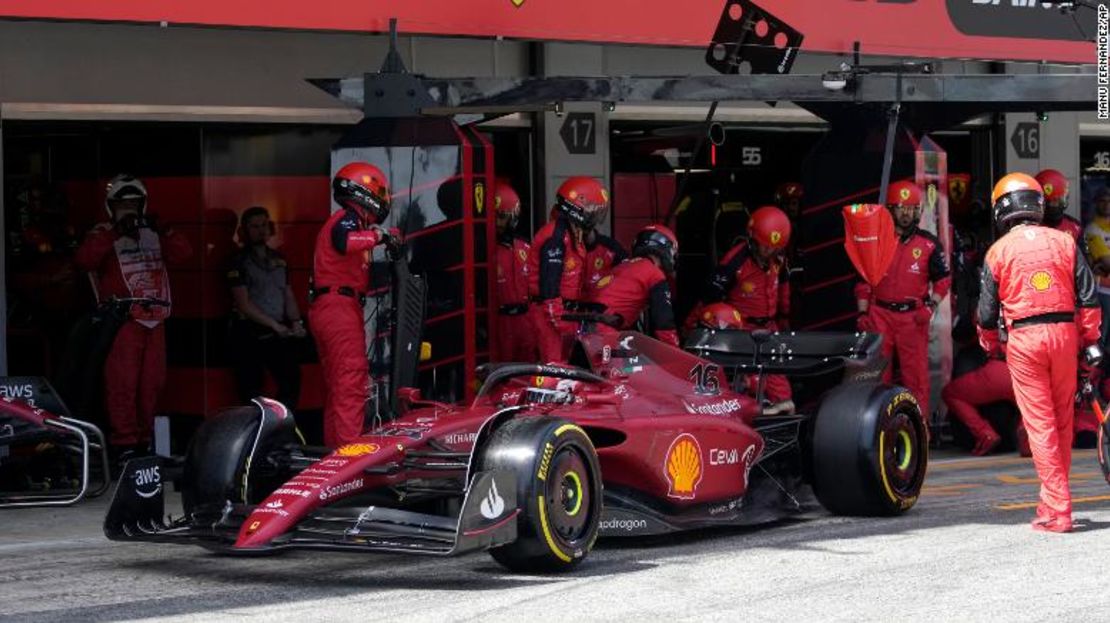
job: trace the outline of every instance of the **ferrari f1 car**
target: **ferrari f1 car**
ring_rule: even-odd
[[[95,424],[72,418],[65,404],[48,381],[40,377],[0,377],[0,508],[71,505],[86,497],[94,497],[106,492],[110,484],[107,449],[103,435]]]
[[[863,334],[778,334],[704,330],[691,335],[683,351],[634,332],[580,335],[569,365],[493,364],[480,369],[483,382],[471,404],[453,405],[424,400],[416,389],[401,389],[397,418],[334,451],[316,451],[303,445],[292,415],[281,403],[262,398],[207,420],[198,432],[184,461],[182,485],[183,516],[166,519],[163,498],[164,458],[135,459],[127,465],[104,524],[109,539],[191,543],[227,553],[258,554],[296,548],[452,555],[482,549],[509,569],[525,571],[565,570],[583,562],[599,536],[639,536],[714,526],[767,522],[799,511],[810,491],[832,513],[855,515],[896,515],[914,506],[926,469],[926,429],[916,401],[905,389],[879,384],[878,336]],[[785,417],[765,417],[756,398],[740,390],[749,380],[770,373],[834,375],[834,386],[810,413]]]

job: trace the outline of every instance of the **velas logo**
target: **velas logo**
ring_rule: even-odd
[[[1030,276],[1030,284],[1035,290],[1040,292],[1047,291],[1052,285],[1053,281],[1051,275],[1044,271],[1039,271]]]
[[[505,504],[504,500],[498,493],[495,481],[491,480],[490,484],[490,488],[487,494],[481,502],[479,506],[480,514],[485,518],[491,520],[495,519],[501,516],[505,509]]]
[[[669,484],[668,497],[680,499],[694,499],[696,495],[696,489],[702,478],[702,456],[700,446],[695,437],[687,433],[683,433],[676,437],[670,446],[666,455],[664,472]]]
[[[340,456],[350,457],[359,456],[376,453],[380,448],[379,444],[371,443],[357,443],[355,444],[348,444],[337,449],[336,454]]]

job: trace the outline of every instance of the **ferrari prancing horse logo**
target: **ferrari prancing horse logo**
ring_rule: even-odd
[[[922,254],[922,250],[919,248],[914,248],[912,251],[912,255],[914,259],[918,259],[920,258]]]
[[[474,185],[473,193],[474,191],[474,204],[475,210],[478,215],[483,215],[485,204],[485,187],[483,183],[479,182]]]

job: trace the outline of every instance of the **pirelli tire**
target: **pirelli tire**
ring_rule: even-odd
[[[293,445],[302,445],[303,441],[291,418],[281,425],[268,427],[261,432],[262,418],[258,407],[253,406],[233,408],[223,411],[205,421],[194,436],[188,448],[183,469],[182,496],[183,507],[186,514],[201,506],[217,505],[222,506],[229,501],[236,504],[255,504],[261,501],[287,480],[288,475],[283,467],[271,463],[272,451]]]
[[[912,508],[918,499],[927,468],[928,439],[919,404],[906,388],[875,383],[851,383],[838,387],[829,393],[821,405],[814,423],[813,440],[813,486],[815,494],[824,507],[834,514],[861,516],[888,516],[900,514]]]
[[[492,435],[482,451],[481,470],[510,469],[516,475],[518,504],[521,510],[517,520],[518,536],[516,541],[490,550],[492,557],[503,566],[518,572],[561,572],[577,567],[586,557],[597,539],[602,509],[602,480],[596,452],[588,436],[580,427],[565,420],[543,416],[513,419],[500,426]]]

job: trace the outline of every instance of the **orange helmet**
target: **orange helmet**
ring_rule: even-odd
[[[1011,173],[1001,178],[996,184],[992,192],[992,213],[995,224],[1001,229],[1008,229],[1017,221],[1027,221],[1042,222],[1044,215],[1044,197],[1042,187],[1036,179],[1024,173]]]
[[[800,201],[803,197],[804,193],[804,188],[799,182],[787,182],[779,185],[776,190],[774,196],[775,202],[781,204],[787,201],[794,200]]]
[[[903,180],[890,183],[886,198],[886,203],[887,207],[908,206],[920,207],[922,203],[922,193],[920,189],[916,184]]]
[[[342,207],[353,210],[372,223],[382,223],[390,212],[390,196],[385,174],[376,166],[362,162],[352,162],[341,168],[336,174],[332,182],[333,196],[336,202]]]
[[[573,176],[564,181],[556,193],[556,209],[563,214],[573,223],[585,229],[591,229],[604,220],[609,208],[609,193],[599,181],[589,176]]]
[[[748,228],[750,237],[757,242],[760,246],[772,249],[784,249],[789,242],[791,234],[791,223],[786,214],[779,208],[775,206],[763,206],[753,212],[750,218]]]
[[[645,227],[639,231],[632,247],[631,255],[640,257],[650,255],[659,258],[663,271],[669,274],[673,274],[678,252],[678,239],[670,229],[661,225],[654,224]]]
[[[717,302],[705,306],[701,311],[698,317],[698,324],[703,327],[720,330],[727,329],[743,329],[742,317],[739,311],[733,306],[723,302]]]
[[[1069,183],[1067,177],[1059,171],[1054,169],[1045,169],[1038,173],[1034,178],[1041,186],[1046,204],[1051,205],[1065,205],[1066,203],[1069,190]]]

